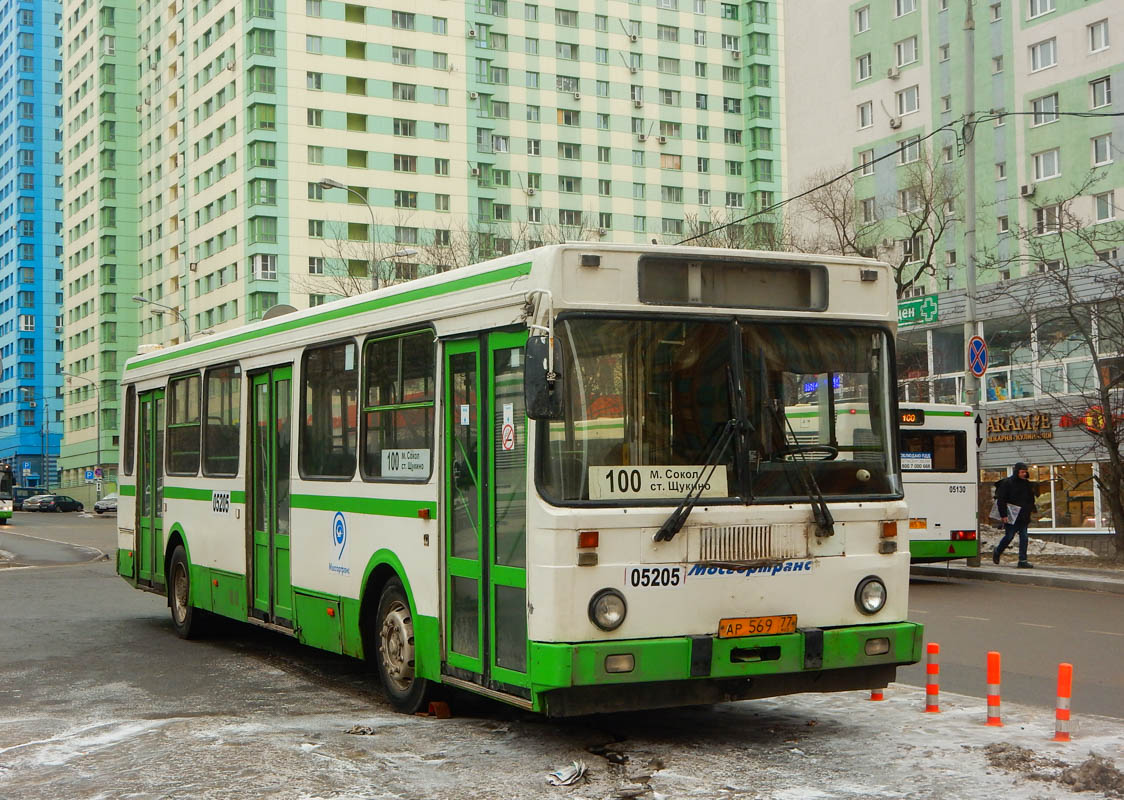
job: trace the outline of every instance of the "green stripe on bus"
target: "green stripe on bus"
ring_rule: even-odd
[[[124,496],[135,496],[136,489],[135,485],[123,484],[119,484],[118,489],[119,495]]]
[[[337,511],[361,514],[398,517],[417,518],[419,511],[427,510],[431,518],[436,518],[436,503],[428,501],[357,497],[338,497],[319,495],[296,494],[291,497],[291,507],[323,511]]]
[[[525,276],[529,274],[532,266],[530,261],[480,274],[452,280],[446,283],[409,290],[389,297],[378,297],[362,302],[295,320],[285,320],[261,329],[247,331],[212,341],[205,341],[174,352],[160,353],[126,365],[126,371],[212,350],[221,347],[317,324],[441,295]]]
[[[203,501],[208,503],[212,501],[213,489],[200,489],[165,485],[163,492],[165,498],[172,499],[181,499]],[[230,499],[232,503],[245,504],[245,491],[232,490]]]

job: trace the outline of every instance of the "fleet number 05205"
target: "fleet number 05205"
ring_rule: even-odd
[[[635,588],[677,587],[683,584],[685,577],[685,568],[681,566],[668,567],[631,567],[626,570],[626,585]]]

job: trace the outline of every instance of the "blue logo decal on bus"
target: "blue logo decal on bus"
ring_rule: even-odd
[[[337,511],[333,517],[332,528],[333,559],[329,562],[329,570],[341,574],[349,574],[351,569],[342,563],[347,546],[348,533],[346,519],[343,513]]]
[[[729,569],[698,564],[691,565],[687,573],[688,577],[705,577],[739,575],[746,577],[760,575],[775,575],[781,573],[807,573],[812,571],[814,561],[799,559],[785,561],[775,564],[752,567],[740,567]]]

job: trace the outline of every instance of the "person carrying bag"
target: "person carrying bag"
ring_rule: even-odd
[[[1028,528],[1032,514],[1036,512],[1035,487],[1029,480],[1029,468],[1024,462],[1017,462],[1014,467],[1012,475],[1002,480],[997,484],[995,501],[992,516],[1004,524],[1004,536],[992,553],[993,563],[999,564],[1002,552],[1009,546],[1016,533],[1019,535],[1018,568],[1030,568],[1034,566],[1027,560],[1028,536]]]

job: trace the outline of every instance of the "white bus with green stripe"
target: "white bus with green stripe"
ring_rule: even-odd
[[[210,614],[239,619],[317,647],[369,660],[395,708],[412,712],[440,685],[458,687],[553,716],[886,686],[898,667],[920,658],[921,627],[906,620],[909,554],[898,548],[897,529],[906,518],[895,432],[893,280],[885,265],[869,260],[699,248],[577,244],[551,246],[406,283],[136,356],[125,367],[117,567],[133,586],[166,595],[178,634],[197,636]],[[865,410],[871,432],[861,454],[793,440],[783,409],[799,401],[814,411],[845,401]]]
[[[908,541],[913,563],[929,563],[978,556],[977,519],[978,468],[971,407],[963,405],[913,403],[899,409],[899,444],[904,492],[910,518],[902,524],[902,537]],[[820,420],[823,409],[808,409],[798,403],[785,409],[794,441],[807,446],[822,442],[861,461],[869,453],[872,435],[868,410],[865,405],[842,402],[835,407],[833,422],[829,425]],[[808,456],[815,458],[835,458],[828,452]],[[844,393],[847,388],[836,386]]]

